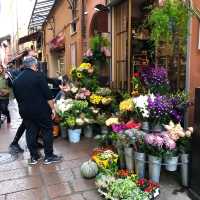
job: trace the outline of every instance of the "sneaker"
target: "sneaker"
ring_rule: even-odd
[[[44,158],[40,155],[42,154],[38,154],[38,158],[37,159],[32,157],[28,160],[28,164],[30,165],[34,165],[39,164],[37,163],[43,159]]]
[[[11,152],[19,153],[23,153],[24,151],[20,146],[19,144],[11,144],[9,147]]]
[[[50,165],[49,164],[61,162],[63,158],[62,156],[52,155],[53,156],[44,159],[44,163],[42,164],[46,165]]]

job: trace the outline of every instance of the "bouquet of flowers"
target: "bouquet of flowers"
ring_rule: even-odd
[[[159,123],[161,124],[165,124],[169,122],[171,118],[170,118],[172,110],[173,110],[173,106],[169,97],[165,96],[157,95],[158,96],[153,96],[151,95],[148,99],[148,106],[149,116],[149,120],[155,124]]]
[[[143,179],[139,179],[137,182],[138,187],[139,186],[142,191],[149,193],[151,197],[155,198],[159,195],[160,191],[160,187],[159,184],[153,182],[153,181],[142,178]]]
[[[150,114],[148,108],[148,102],[149,96],[147,95],[141,95],[137,97],[132,98],[134,99],[133,100],[135,107],[135,111],[137,115],[138,118],[142,121],[148,121],[149,115]]]
[[[91,92],[85,88],[80,88],[78,92],[75,96],[75,99],[80,100],[84,100],[88,98],[91,94]]]
[[[132,98],[128,98],[130,99],[122,100],[124,101],[120,102],[119,109],[121,113],[133,112],[134,110],[134,106],[135,106],[133,102]]]
[[[96,68],[89,63],[83,63],[77,68],[73,68],[71,72],[72,80],[76,82],[79,86],[84,88],[84,87],[91,90],[91,91],[95,91],[97,88],[99,84],[97,80],[97,72]]]
[[[87,117],[85,113],[88,113],[88,102],[86,101],[78,100],[74,100],[70,99],[72,100],[59,100],[57,104],[58,110],[62,108],[62,112],[57,111],[60,113],[62,120],[62,125],[68,127],[73,128],[77,127],[82,126],[86,123],[90,123],[90,119]],[[66,101],[68,103],[65,105]],[[65,102],[64,103],[64,104],[61,103]]]
[[[92,160],[94,160],[98,166],[102,169],[105,169],[116,170],[117,167],[118,155],[114,153],[114,152],[110,150],[106,150],[106,151],[99,153],[96,154],[92,156]]]
[[[180,124],[174,124],[171,120],[169,124],[164,126],[167,131],[168,134],[171,139],[176,142],[178,148],[181,153],[189,153],[189,152],[191,149],[191,136],[193,132],[193,127],[188,127],[186,131],[183,128]]]
[[[169,90],[169,85],[168,74],[166,69],[162,67],[150,67],[148,68],[143,70],[141,74],[142,74],[142,79],[144,83],[148,90],[150,90],[151,93],[160,94],[166,94]]]
[[[171,100],[173,107],[173,109],[171,113],[171,118],[172,118],[174,122],[178,123],[183,121],[184,115],[186,111],[187,108],[193,103],[189,102],[188,95],[187,95],[183,92],[178,92],[175,94],[171,95]]]

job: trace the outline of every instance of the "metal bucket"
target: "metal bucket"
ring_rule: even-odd
[[[150,156],[148,156],[149,166],[149,178],[153,181],[157,183],[159,183],[160,177],[161,165],[162,159],[158,157],[148,155]]]
[[[145,153],[134,152],[135,165],[135,169],[136,173],[137,174],[139,178],[144,178],[145,176],[145,165],[146,157]]]
[[[133,171],[134,169],[134,161],[133,157],[134,159],[133,154],[133,148],[125,147],[124,152],[125,150],[125,155],[126,167],[129,171]]]
[[[145,132],[149,132],[150,130],[149,122],[142,122],[142,126],[141,129]]]
[[[178,156],[174,157],[168,157],[170,158],[166,157],[164,160],[166,165],[165,168],[167,171],[171,171],[172,172],[177,170],[178,158]]]
[[[187,179],[189,179],[188,176],[188,168],[189,158],[189,154],[182,154],[181,157],[181,164],[182,162],[181,169],[182,181],[182,185],[186,187],[188,187],[189,180]]]
[[[117,146],[117,151],[119,158],[120,169],[124,169],[126,167],[125,160],[125,155],[123,146]]]
[[[91,125],[87,125],[86,127],[85,125],[83,132],[84,132],[84,136],[87,138],[92,138],[93,136],[93,130]]]
[[[66,137],[67,139],[67,128],[62,126],[60,126],[61,138],[65,139]]]

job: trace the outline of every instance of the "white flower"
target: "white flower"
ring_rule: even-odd
[[[148,100],[149,96],[145,95],[141,95],[137,97],[135,97],[134,96],[133,101],[135,105],[135,108],[138,108],[142,114],[143,118],[148,118],[149,116],[149,112],[147,108],[148,104]]]
[[[76,93],[78,90],[78,88],[76,87],[72,87],[71,89],[72,93]]]
[[[84,120],[82,118],[78,118],[76,119],[76,123],[78,126],[82,126],[84,124]]]

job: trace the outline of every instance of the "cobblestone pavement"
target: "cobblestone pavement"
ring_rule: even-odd
[[[64,156],[64,161],[61,163],[49,166],[44,166],[42,163],[30,168],[27,164],[27,159],[30,157],[27,151],[16,160],[4,164],[0,164],[0,200],[98,200],[102,199],[96,191],[94,184],[94,180],[86,180],[81,177],[79,169],[82,162],[88,160],[90,154],[94,143],[92,140],[87,140],[83,138],[79,144],[70,144],[65,140],[59,139],[55,139],[55,152]],[[160,200],[188,200],[190,199],[177,183],[171,175],[163,176],[162,174],[161,187],[161,193]],[[12,123],[8,128],[5,123],[0,130],[0,152],[8,152],[8,146],[12,140],[17,128],[20,123],[20,119],[17,113],[16,105],[12,103],[10,109],[12,112]],[[22,144],[25,144],[24,139],[21,140]]]

